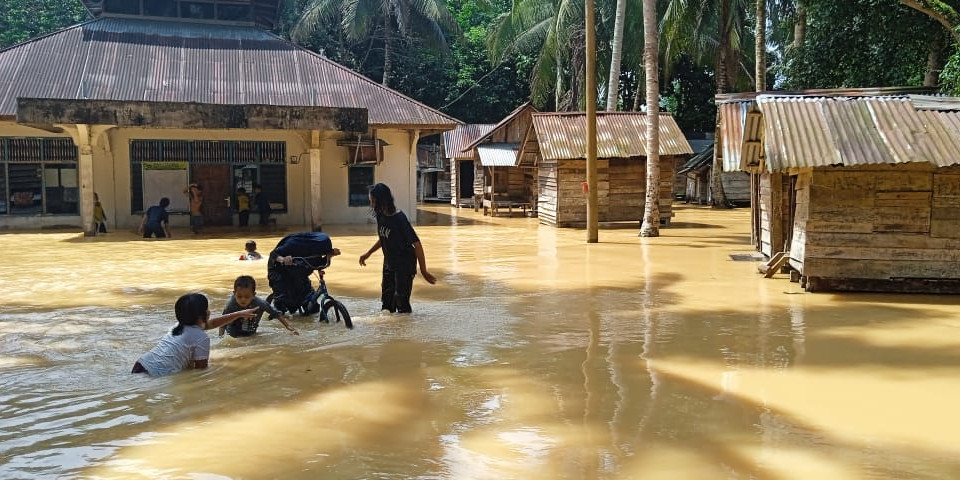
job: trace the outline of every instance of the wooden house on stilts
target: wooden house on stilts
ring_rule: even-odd
[[[585,143],[586,118],[583,112],[566,113],[535,113],[522,143],[522,161],[537,165],[537,198],[540,223],[560,227],[584,226],[586,222],[586,196],[583,191],[586,178]],[[639,221],[643,215],[646,187],[646,114],[633,112],[597,113],[598,186],[598,216],[600,222]],[[660,221],[668,223],[672,217],[673,184],[676,166],[681,156],[685,158],[694,152],[671,115],[660,114]]]
[[[907,94],[903,89],[816,91],[793,94],[739,94],[718,96],[725,171],[742,170],[756,174],[753,220],[754,240],[759,250],[774,260],[780,258],[793,270],[792,279],[801,282],[808,291],[827,290],[889,291],[960,293],[960,99]]]

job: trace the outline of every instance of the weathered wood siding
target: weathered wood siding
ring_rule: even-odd
[[[439,198],[448,198],[452,197],[451,192],[451,180],[450,175],[447,171],[437,172],[437,189],[436,196]]]
[[[745,172],[723,172],[721,177],[725,194],[728,202],[734,203],[740,205],[749,205],[751,193],[750,174]]]
[[[766,173],[759,176],[760,240],[760,251],[767,256],[771,256],[786,249],[790,244],[790,233],[793,228],[790,215],[793,199],[789,194],[790,188],[790,177],[779,173]],[[749,175],[746,179],[749,183]]]
[[[875,290],[911,290],[918,285],[933,291],[960,291],[960,167],[935,168],[932,164],[915,164],[817,168],[812,171],[808,190],[799,180],[797,185],[798,213],[796,217],[794,244],[802,244],[796,258],[791,251],[792,264],[807,278],[809,289]],[[808,200],[808,216],[804,222],[799,212],[803,199]],[[931,279],[942,283],[933,285],[916,281]]]
[[[538,169],[538,215],[542,224],[562,227],[586,225],[586,196],[581,189],[586,177],[586,163],[583,159],[569,160],[542,161]],[[597,191],[598,195],[598,220],[602,222],[625,221],[638,221],[642,218],[646,191],[646,167],[644,158],[598,159]],[[665,156],[661,158],[660,218],[668,220],[673,216],[672,206],[675,157]]]

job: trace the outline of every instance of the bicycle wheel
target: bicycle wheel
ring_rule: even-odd
[[[329,299],[324,303],[323,310],[323,314],[328,320],[331,319],[330,313],[334,313],[337,322],[343,321],[346,327],[352,329],[353,325],[349,314],[345,306],[335,299]]]

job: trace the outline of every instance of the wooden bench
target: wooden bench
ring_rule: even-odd
[[[516,199],[499,199],[491,200],[487,198],[483,198],[483,207],[484,215],[496,216],[502,213],[501,210],[506,209],[508,215],[512,216],[513,212],[513,209],[517,209],[521,212],[523,216],[527,216],[527,211],[532,208],[532,204],[530,202]]]

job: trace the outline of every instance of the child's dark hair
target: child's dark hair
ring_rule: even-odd
[[[256,289],[256,283],[255,279],[251,276],[247,275],[243,275],[236,278],[234,285],[234,290],[242,288]]]
[[[237,193],[241,194],[245,194],[246,192],[245,188],[244,187],[241,187],[237,188]]]
[[[160,199],[159,206],[163,208],[166,208],[168,205],[169,207],[170,202],[169,198],[165,197],[164,197]]]
[[[178,336],[182,333],[185,326],[196,325],[199,318],[205,318],[208,308],[208,299],[202,294],[196,293],[192,293],[181,296],[177,301],[175,305],[175,315],[179,324],[170,332],[174,336]]]
[[[369,193],[373,201],[372,210],[378,215],[391,215],[397,212],[393,196],[388,186],[382,183],[378,183],[370,187]]]
[[[256,251],[257,247],[256,242],[252,240],[248,240],[245,244],[245,250],[248,252],[252,252]]]

